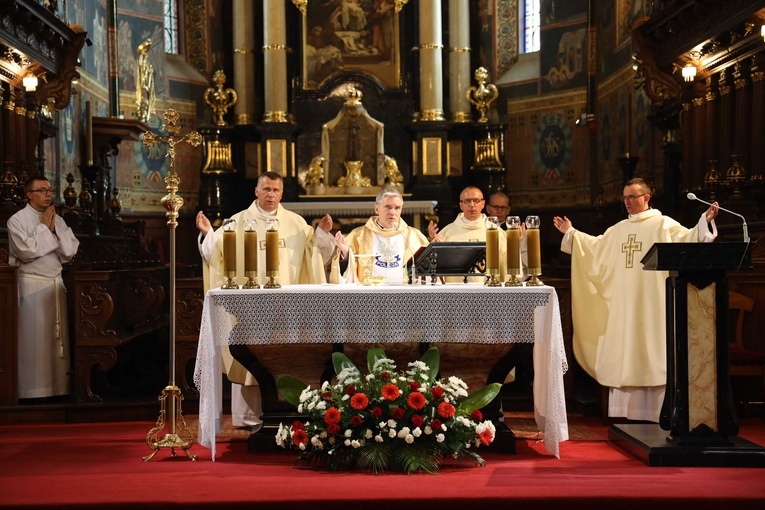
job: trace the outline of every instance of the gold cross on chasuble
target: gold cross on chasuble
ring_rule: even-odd
[[[622,253],[626,253],[626,268],[632,268],[634,263],[634,252],[638,252],[642,251],[642,242],[636,242],[636,234],[628,234],[627,242],[622,244],[621,251]]]

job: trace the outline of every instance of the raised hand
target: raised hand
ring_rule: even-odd
[[[318,225],[321,229],[327,233],[331,231],[333,225],[333,221],[330,215],[326,214],[320,221]]]
[[[565,234],[569,229],[573,226],[571,221],[565,216],[562,218],[557,216],[553,218],[553,223],[556,229]]]
[[[439,230],[436,222],[430,221],[427,229],[428,235],[428,239],[432,242],[439,242],[444,240],[438,233]]]
[[[714,220],[719,212],[718,203],[713,201],[712,206],[709,207],[705,213],[705,217],[707,222],[708,223]]]
[[[196,218],[196,226],[200,231],[203,235],[207,235],[212,228],[211,222],[209,220],[202,211],[199,211]]]

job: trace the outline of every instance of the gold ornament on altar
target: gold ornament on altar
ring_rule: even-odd
[[[495,85],[491,84],[486,85],[489,75],[488,71],[483,67],[479,67],[475,73],[475,78],[478,82],[478,87],[472,86],[467,90],[467,99],[478,109],[480,116],[477,122],[482,123],[487,123],[488,119],[485,114],[490,108],[493,103],[498,97],[498,90]]]
[[[149,60],[148,53],[152,45],[152,40],[149,38],[137,47],[138,54],[136,80],[136,104],[137,110],[136,114],[139,121],[143,122],[147,122],[154,110],[155,95],[154,90],[154,70],[153,66]]]
[[[148,147],[162,142],[168,145],[167,157],[169,161],[169,170],[165,179],[167,194],[160,201],[165,210],[168,220],[170,248],[169,301],[169,332],[170,336],[169,363],[170,380],[160,395],[161,411],[155,426],[148,433],[146,439],[147,445],[154,451],[142,459],[146,462],[150,461],[161,448],[171,448],[171,456],[175,456],[175,448],[181,448],[190,460],[196,460],[197,457],[188,451],[193,443],[194,434],[183,419],[181,404],[183,397],[181,391],[175,384],[175,350],[176,330],[175,326],[176,264],[175,256],[176,250],[176,230],[179,211],[183,204],[183,199],[177,193],[180,181],[174,165],[175,161],[175,146],[185,142],[196,148],[204,139],[196,130],[179,137],[181,127],[177,125],[180,115],[173,109],[167,109],[163,116],[164,122],[162,129],[167,132],[168,136],[160,136],[150,131],[144,132],[141,136],[142,143]],[[168,419],[168,433],[161,438],[159,437]]]
[[[347,172],[347,176],[338,178],[338,186],[345,187],[347,192],[350,194],[358,194],[362,192],[362,188],[371,186],[371,180],[367,177],[362,177],[361,170],[363,166],[363,161],[346,161],[344,164]]]
[[[226,74],[221,70],[214,72],[213,81],[216,85],[216,88],[209,87],[205,90],[204,99],[206,103],[212,111],[216,126],[226,126],[227,124],[223,118],[230,107],[237,103],[238,97],[236,91],[231,88],[222,89],[226,79]]]
[[[402,185],[403,181],[403,177],[400,171],[399,171],[397,163],[395,159],[386,155],[381,155],[383,161],[382,163],[383,171],[386,183],[390,186],[397,187]]]
[[[313,157],[305,176],[305,186],[308,193],[316,195],[320,194],[324,194],[324,163],[325,159],[321,155]]]

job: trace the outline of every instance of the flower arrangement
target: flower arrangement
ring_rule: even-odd
[[[337,384],[324,383],[315,390],[292,376],[282,375],[277,379],[277,389],[283,398],[297,407],[298,412],[309,416],[306,422],[296,421],[289,425],[280,424],[276,437],[277,444],[285,448],[293,447],[299,450],[298,462],[312,463],[333,470],[357,468],[375,473],[394,470],[412,473],[419,470],[435,474],[445,458],[469,459],[482,466],[486,462],[474,451],[481,445],[488,445],[494,440],[495,428],[491,421],[483,421],[480,409],[493,400],[500,391],[501,385],[494,383],[468,395],[466,383],[456,377],[436,379],[441,361],[437,348],[430,348],[420,360],[410,363],[406,371],[397,371],[394,363],[380,348],[372,348],[367,355],[368,374],[364,376],[348,357],[341,353],[332,354]]]

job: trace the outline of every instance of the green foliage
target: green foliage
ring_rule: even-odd
[[[477,409],[480,409],[491,403],[501,390],[501,384],[497,383],[492,383],[478,390],[471,394],[460,402],[459,409],[463,414],[468,415]]]
[[[290,375],[280,375],[277,379],[276,384],[277,390],[283,399],[296,407],[300,404],[300,396],[302,393],[309,385]]]

